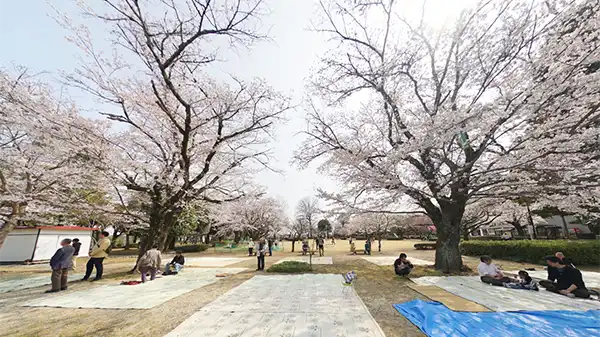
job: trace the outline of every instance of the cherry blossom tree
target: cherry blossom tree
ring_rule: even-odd
[[[281,230],[286,220],[284,205],[279,201],[273,198],[265,197],[260,198],[252,196],[248,196],[238,200],[220,205],[216,217],[217,235],[229,236],[233,235],[238,243],[242,237],[249,237],[255,240],[263,238],[276,236]]]
[[[295,242],[300,241],[305,238],[307,238],[310,234],[310,228],[307,221],[303,217],[298,217],[292,221],[288,221],[288,226],[287,230],[289,234],[292,241],[292,248],[291,252],[295,252]]]
[[[316,227],[318,216],[322,213],[319,207],[319,200],[315,198],[311,197],[307,197],[300,200],[296,208],[296,219],[304,224],[302,226],[307,228],[309,237],[313,238],[313,234],[316,230]]]
[[[91,94],[112,107],[100,113],[121,125],[120,132],[109,138],[114,146],[112,162],[114,169],[111,176],[129,191],[143,195],[149,203],[147,210],[149,226],[140,254],[154,244],[165,247],[169,233],[186,205],[193,201],[219,203],[241,198],[250,176],[254,171],[268,164],[270,131],[288,108],[288,99],[260,80],[244,81],[233,78],[230,85],[211,78],[205,69],[218,58],[218,45],[226,42],[234,46],[245,46],[262,37],[256,27],[263,7],[262,0],[240,1],[189,0],[176,2],[161,1],[107,0],[101,9],[85,8],[89,18],[98,20],[107,26],[107,37],[116,49],[108,51],[98,49],[90,29],[73,25],[67,17],[62,22],[74,32],[71,40],[83,50],[85,57],[84,63],[76,73],[67,77],[69,83]]]
[[[320,30],[340,44],[322,59],[322,67],[315,75],[313,86],[320,101],[312,101],[309,108],[307,139],[297,154],[300,164],[305,165],[317,159],[323,160],[322,168],[345,184],[340,194],[322,193],[322,197],[332,200],[345,199],[346,204],[367,205],[371,209],[388,207],[407,195],[436,224],[438,241],[435,266],[445,272],[458,272],[463,264],[459,250],[461,221],[470,198],[494,197],[536,184],[538,179],[526,175],[535,172],[540,177],[559,172],[555,179],[546,179],[546,186],[573,184],[586,191],[595,183],[581,177],[598,173],[597,158],[586,164],[594,153],[590,146],[598,140],[597,109],[599,83],[596,75],[585,74],[598,59],[597,25],[598,1],[587,1],[582,5],[559,1],[532,2],[504,0],[484,1],[463,12],[453,25],[443,30],[430,29],[424,21],[414,22],[402,17],[402,9],[395,0],[341,1],[321,3],[326,23]]]
[[[100,185],[99,164],[103,156],[103,146],[96,134],[102,131],[103,126],[86,119],[80,115],[72,102],[54,94],[48,85],[25,69],[21,69],[15,72],[0,70],[0,225],[0,248],[12,229],[21,221],[27,221],[39,225],[56,223],[56,217],[61,216],[73,207],[85,207],[88,203],[86,191],[92,190]]]
[[[399,216],[385,213],[364,213],[352,216],[346,228],[347,233],[351,235],[354,234],[362,234],[367,236],[367,238],[375,238],[378,242],[378,251],[381,251],[382,243],[383,238],[397,227],[401,225],[401,219]]]

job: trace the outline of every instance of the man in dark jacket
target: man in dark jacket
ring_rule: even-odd
[[[72,257],[73,264],[72,269],[75,269],[76,267],[76,261],[79,254],[80,249],[82,244],[80,243],[78,238],[74,238],[72,241],[72,245],[74,249],[73,258]]]
[[[46,293],[52,293],[67,289],[68,277],[68,271],[72,266],[72,260],[73,254],[75,249],[71,245],[72,240],[68,239],[61,240],[61,246],[52,257],[50,261],[50,265],[52,269],[52,274],[51,278],[52,286],[51,290],[47,290]]]
[[[563,265],[568,266],[572,268],[576,268],[570,259],[566,258],[562,252],[557,252],[556,254],[555,252],[555,257],[559,259]],[[558,269],[549,265],[548,265],[547,269],[548,275],[548,280],[549,280],[553,282],[557,279],[558,275]],[[546,260],[547,262],[547,259],[553,256],[548,256],[543,259]]]
[[[548,266],[556,269],[556,282],[549,280],[542,280],[538,283],[547,290],[553,292],[558,293],[570,297],[589,298],[590,294],[585,285],[580,271],[568,265],[565,265],[564,262],[555,256],[547,256],[546,259]]]
[[[399,258],[395,260],[394,264],[394,268],[396,275],[401,276],[405,276],[409,274],[413,268],[413,266],[411,262],[407,260],[407,255],[404,253],[399,254]]]
[[[164,274],[167,275],[172,274],[176,274],[183,268],[185,261],[185,259],[181,251],[178,250],[173,258],[170,263],[166,264]],[[174,270],[175,271],[171,271],[171,266]]]

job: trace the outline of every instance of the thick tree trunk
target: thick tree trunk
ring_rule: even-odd
[[[127,233],[125,233],[125,241],[124,250],[129,250],[130,248],[130,235]]]
[[[445,273],[457,273],[461,271],[462,264],[462,260],[459,247],[460,241],[460,229],[456,224],[448,223],[439,224],[441,225],[436,224],[437,234],[437,244],[435,258],[435,268]]]
[[[445,273],[459,273],[463,267],[460,251],[461,223],[466,203],[466,198],[461,198],[457,197],[453,200],[443,199],[438,199],[438,203],[440,204],[440,208],[431,208],[429,215],[436,227],[437,240],[435,258],[435,268]]]
[[[382,252],[381,251],[382,243],[381,245],[382,240],[380,236],[378,239],[378,252]]]
[[[292,240],[292,245],[291,252],[294,252],[295,250],[295,244],[296,240]]]

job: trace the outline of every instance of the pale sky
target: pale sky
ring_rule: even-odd
[[[323,36],[309,30],[311,21],[317,20],[318,0],[266,0],[272,13],[262,19],[265,27],[270,27],[270,41],[261,42],[248,50],[240,49],[236,52],[226,52],[219,56],[227,61],[218,66],[224,73],[231,73],[243,79],[262,77],[276,89],[290,95],[295,103],[300,103],[305,94],[306,79],[317,64],[319,55],[326,51],[328,47]],[[25,66],[37,71],[48,71],[52,73],[75,70],[78,50],[64,38],[68,34],[48,15],[54,12],[45,0],[0,0],[0,67],[10,67],[14,64]],[[318,174],[314,166],[300,172],[289,163],[302,138],[297,133],[306,128],[303,109],[298,109],[287,114],[289,121],[278,129],[277,140],[273,145],[274,160],[271,165],[283,171],[283,175],[265,171],[256,177],[256,181],[267,188],[269,194],[285,200],[290,216],[300,199],[314,195],[317,188],[321,187],[329,191],[336,191],[336,180]],[[429,23],[439,26],[468,2],[474,0],[432,0],[427,2],[426,11]],[[69,16],[77,17],[79,12],[73,0],[52,0],[54,5]],[[419,1],[406,1],[398,1],[410,11],[420,7]],[[78,104],[89,108],[93,101],[80,99]]]

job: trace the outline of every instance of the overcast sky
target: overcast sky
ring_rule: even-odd
[[[219,65],[223,73],[231,73],[243,79],[261,77],[267,80],[273,87],[286,93],[298,104],[305,95],[306,79],[317,64],[319,55],[328,50],[324,37],[310,31],[311,21],[317,20],[318,0],[267,0],[271,14],[263,19],[264,26],[270,29],[271,40],[254,45],[250,50],[226,51],[219,55],[227,61]],[[0,0],[0,66],[9,68],[13,64],[26,66],[37,71],[45,70],[54,73],[61,71],[72,71],[77,65],[78,50],[65,39],[66,32],[49,16],[53,11],[45,0],[24,0],[18,1]],[[298,146],[302,136],[296,134],[306,128],[303,111],[298,109],[289,113],[287,123],[278,129],[277,140],[273,145],[274,159],[273,166],[281,170],[282,174],[263,172],[256,179],[259,184],[266,186],[269,194],[283,199],[287,204],[290,216],[300,199],[315,194],[316,188],[320,187],[332,191],[337,189],[335,179],[319,175],[314,166],[300,172],[290,164],[293,152]],[[429,0],[426,7],[427,21],[439,27],[461,9],[468,0]],[[53,4],[65,13],[77,18],[79,11],[72,0],[53,0]],[[399,1],[404,8],[417,14],[418,0]],[[77,102],[88,109],[94,103],[81,97]]]

